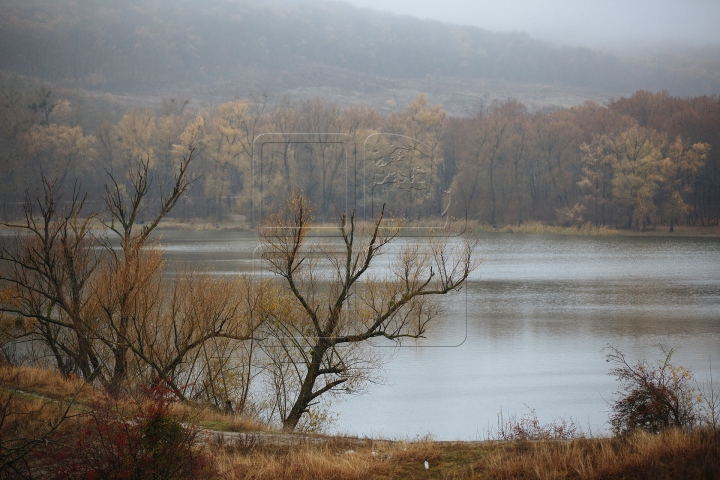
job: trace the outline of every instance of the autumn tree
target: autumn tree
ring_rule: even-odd
[[[220,280],[213,280],[201,273],[178,273],[170,283],[164,277],[164,259],[157,246],[150,244],[152,231],[175,204],[192,182],[188,170],[193,150],[180,165],[172,189],[157,201],[157,211],[138,232],[135,227],[136,221],[148,207],[144,198],[151,194],[148,164],[141,162],[139,168],[131,172],[129,185],[123,184],[113,178],[106,191],[106,203],[110,218],[106,225],[120,240],[120,251],[109,248],[108,265],[97,284],[94,298],[101,313],[101,323],[113,360],[113,373],[108,382],[110,393],[116,393],[129,376],[130,360],[137,364],[135,377],[144,375],[145,382],[155,377],[166,379],[180,397],[185,396],[176,383],[180,380],[188,384],[195,383],[198,377],[208,376],[226,380],[227,366],[217,367],[200,359],[200,354],[215,350],[209,345],[227,342],[242,342],[251,339],[255,324],[265,318],[244,308],[247,304],[246,297],[261,301],[262,291],[249,282]],[[217,405],[228,399],[204,395]]]
[[[120,143],[120,148],[123,154],[130,159],[134,159],[148,157],[154,161],[155,153],[154,137],[157,129],[156,117],[153,111],[148,109],[141,111],[136,108],[125,114],[117,126],[117,136]]]
[[[54,359],[59,371],[65,375],[75,371],[85,378],[94,378],[101,364],[101,359],[93,347],[92,322],[90,307],[89,283],[101,261],[89,225],[94,215],[79,216],[83,213],[84,200],[76,190],[68,202],[59,201],[54,182],[43,180],[43,198],[28,198],[25,204],[25,220],[23,224],[4,224],[25,233],[18,236],[14,245],[5,244],[0,251],[0,281],[5,292],[0,310],[21,319],[32,320],[30,335],[44,344]]]
[[[645,91],[638,91],[629,97],[610,102],[608,108],[613,111],[634,117],[641,126],[646,126],[666,135],[671,142],[679,136],[687,146],[697,143],[707,143],[712,147],[708,154],[692,188],[692,192],[685,192],[682,196],[686,198],[693,197],[691,213],[694,221],[698,220],[704,225],[716,222],[720,216],[718,209],[720,194],[720,165],[718,149],[720,142],[719,130],[720,110],[720,99],[716,96],[706,96],[684,99],[670,96],[667,91],[653,93]]]
[[[644,231],[649,218],[656,212],[655,195],[662,180],[662,150],[666,143],[665,137],[652,130],[641,129],[636,127],[623,132],[614,139],[614,153],[613,166],[614,174],[612,182],[614,199],[627,209],[628,228],[641,225]]]
[[[512,171],[512,174],[506,173],[506,177],[512,178],[516,195],[514,199],[520,204],[519,196],[520,192],[519,184],[523,158],[526,146],[526,133],[522,120],[526,112],[525,107],[517,102],[511,100],[501,104],[494,105],[483,123],[486,131],[484,138],[486,139],[484,152],[480,154],[487,168],[488,186],[490,194],[490,224],[494,226],[498,217],[499,190],[498,185],[498,170]],[[523,217],[520,213],[518,222]]]
[[[675,141],[669,146],[667,156],[663,161],[662,169],[665,177],[665,187],[667,195],[666,212],[670,225],[670,232],[674,232],[674,227],[679,215],[689,213],[690,205],[692,201],[689,197],[694,191],[696,176],[704,164],[711,146],[706,143],[697,143],[689,146],[679,136]]]
[[[335,242],[319,243],[311,236],[312,214],[307,198],[295,192],[288,199],[286,206],[268,218],[259,230],[265,264],[270,271],[281,279],[286,293],[274,313],[275,321],[266,324],[274,329],[276,364],[287,366],[278,382],[290,387],[284,389],[288,407],[282,414],[283,429],[294,430],[302,418],[320,398],[346,389],[353,391],[368,373],[367,362],[360,349],[373,339],[383,339],[396,343],[403,340],[424,337],[438,313],[435,297],[460,289],[475,267],[473,256],[474,244],[464,241],[454,244],[440,241],[421,246],[416,244],[403,247],[385,273],[371,272],[371,267],[399,238],[399,227],[386,219],[382,209],[370,223],[358,223],[353,213],[340,215]]]
[[[410,103],[405,111],[389,115],[383,128],[392,135],[378,137],[379,143],[368,150],[377,151],[385,160],[381,162],[390,166],[388,173],[382,169],[379,173],[384,177],[391,174],[393,187],[386,192],[390,196],[388,205],[392,206],[393,212],[401,214],[407,219],[414,214],[418,220],[421,216],[438,217],[447,209],[447,197],[452,182],[451,171],[444,163],[442,148],[442,134],[446,119],[446,114],[441,105],[430,105],[425,94],[420,94]],[[394,165],[390,165],[387,161],[394,161]],[[378,180],[370,180],[372,184]]]
[[[498,165],[503,159],[501,151],[506,140],[506,132],[508,132],[509,121],[502,112],[501,107],[498,105],[491,110],[490,114],[484,117],[481,125],[483,130],[482,134],[480,134],[479,143],[476,148],[475,155],[478,168],[487,167],[487,186],[489,193],[489,224],[495,225],[497,217],[497,174],[496,172]]]
[[[70,174],[74,174],[77,179],[78,174],[84,170],[88,170],[94,153],[94,138],[83,134],[81,127],[77,126],[72,128],[64,125],[51,124],[47,126],[38,126],[31,129],[26,133],[24,141],[26,146],[27,159],[31,161],[38,177],[51,178],[57,179],[56,183],[58,188],[62,187]]]
[[[576,201],[576,179],[578,152],[582,132],[576,124],[574,116],[571,111],[560,111],[545,115],[538,112],[534,117],[532,127],[534,149],[532,153],[536,160],[534,173],[538,176],[539,182],[544,184],[544,191],[539,192],[539,198],[545,197],[549,211],[545,214],[547,219],[552,218],[550,212],[554,213],[563,208],[569,209],[573,207]]]
[[[64,176],[87,167],[86,161],[91,159],[93,138],[84,135],[80,127],[76,126],[57,125],[56,120],[70,110],[69,101],[55,96],[51,89],[45,86],[38,87],[28,84],[27,80],[16,75],[0,75],[0,165],[0,186],[3,215],[6,219],[17,213],[9,206],[22,203],[23,195],[23,186],[37,179],[38,172],[42,172]]]
[[[300,115],[297,126],[302,136],[294,138],[294,149],[296,169],[295,175],[301,189],[318,205],[318,214],[323,222],[332,218],[334,208],[346,195],[346,183],[347,171],[345,167],[351,160],[352,149],[345,140],[337,143],[338,133],[345,134],[347,129],[342,109],[335,105],[319,99],[303,102],[300,108]]]
[[[223,212],[234,211],[239,204],[248,204],[250,191],[248,179],[252,176],[252,147],[254,138],[260,133],[263,125],[266,105],[266,96],[259,99],[239,99],[221,104],[217,108],[198,115],[193,122],[189,123],[182,135],[180,144],[176,145],[176,149],[190,142],[197,146],[199,157],[204,166],[203,185],[203,193],[209,204],[208,213],[214,215],[217,220],[222,220]]]
[[[162,253],[150,236],[192,182],[188,170],[192,157],[191,150],[179,165],[173,182],[157,196],[152,186],[148,162],[140,162],[125,181],[111,176],[106,191],[106,214],[85,213],[84,200],[77,192],[67,202],[57,193],[53,182],[44,181],[43,197],[26,201],[24,224],[6,224],[19,231],[18,237],[0,249],[0,301],[0,311],[22,320],[29,320],[26,335],[42,346],[63,374],[75,373],[90,381],[96,381],[112,395],[117,395],[133,382],[164,378],[180,397],[185,398],[176,379],[191,383],[212,369],[212,376],[222,377],[227,369],[198,361],[201,351],[213,350],[208,343],[230,341],[242,342],[251,338],[254,325],[265,317],[247,312],[247,298],[262,298],[261,291],[246,283],[211,280],[203,274],[179,274],[173,279],[166,279]],[[118,238],[114,245],[108,237],[91,232],[91,224],[98,219],[104,222],[109,232]],[[139,218],[146,215],[150,218],[142,227],[138,226]]]
[[[580,198],[588,211],[592,212],[593,221],[597,225],[606,225],[608,204],[611,200],[611,196],[613,172],[613,166],[617,159],[615,155],[614,144],[609,134],[594,137],[593,142],[581,144],[582,158],[582,175],[578,184],[584,195]]]
[[[475,218],[479,215],[481,198],[483,189],[483,177],[480,165],[480,154],[488,138],[482,134],[481,124],[484,112],[480,111],[473,119],[451,119],[448,123],[452,130],[452,135],[446,134],[445,149],[450,154],[457,172],[453,181],[453,189],[461,192],[470,208],[468,213]],[[457,214],[461,213],[454,207],[452,213]]]

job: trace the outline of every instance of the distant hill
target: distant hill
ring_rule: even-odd
[[[360,9],[341,2],[291,2],[252,0],[219,0],[200,2],[185,0],[0,0],[0,69],[67,86],[118,94],[171,95],[183,92],[188,96],[223,99],[229,96],[268,92],[273,95],[321,96],[342,104],[363,102],[385,111],[404,105],[421,90],[454,114],[466,114],[468,106],[514,96],[534,109],[550,105],[573,105],[588,99],[602,101],[639,90],[667,90],[678,97],[720,93],[720,49],[629,58],[612,55],[585,48],[561,47],[541,42],[520,33],[500,33]]]

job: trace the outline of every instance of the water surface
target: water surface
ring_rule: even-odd
[[[661,355],[658,345],[663,344],[676,348],[675,362],[692,369],[701,381],[713,370],[720,381],[720,238],[626,237],[576,237],[543,235],[489,234],[480,238],[478,253],[483,260],[464,291],[445,298],[443,315],[422,346],[395,349],[386,369],[383,384],[370,386],[368,393],[337,400],[332,409],[337,415],[334,431],[358,435],[399,437],[431,434],[440,439],[478,439],[496,423],[498,412],[523,414],[533,407],[542,421],[571,416],[584,427],[597,432],[607,429],[608,402],[617,388],[602,350],[608,344],[616,345],[632,360],[639,358],[658,359]],[[206,268],[223,275],[252,271],[257,241],[253,233],[165,231],[162,238],[170,261]]]

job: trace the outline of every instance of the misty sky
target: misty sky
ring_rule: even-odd
[[[534,37],[572,45],[615,48],[630,44],[643,47],[659,44],[720,44],[720,0],[344,0],[359,6],[459,24],[473,25],[496,31],[524,31]]]

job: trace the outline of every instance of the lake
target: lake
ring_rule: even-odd
[[[420,347],[406,346],[392,350],[382,384],[370,386],[365,394],[338,399],[331,408],[337,416],[331,431],[348,434],[400,438],[431,434],[437,439],[479,440],[496,424],[498,413],[524,415],[534,408],[541,422],[569,416],[594,433],[607,432],[608,403],[617,387],[602,349],[610,343],[618,347],[633,363],[637,358],[660,359],[660,343],[677,349],[673,362],[691,369],[699,380],[706,380],[711,370],[720,384],[720,238],[641,237],[637,236],[597,237],[507,234],[494,233],[480,236],[478,255],[483,261],[462,292],[443,299],[443,316]],[[164,231],[162,239],[169,261],[201,266],[221,275],[252,271],[256,239],[253,233],[222,232]]]

